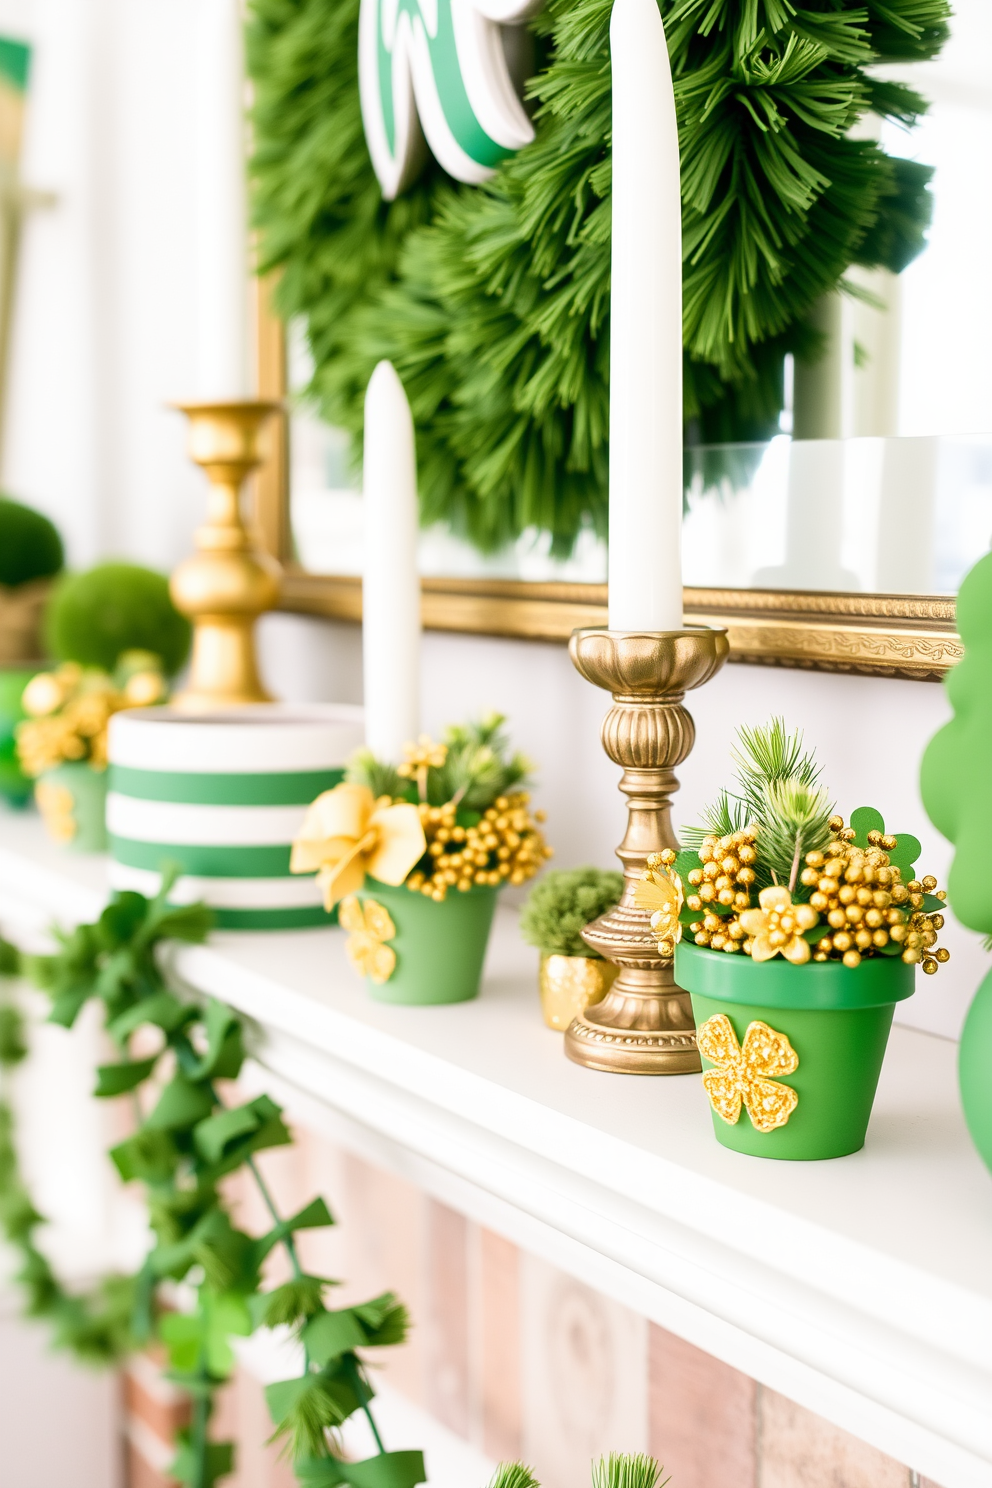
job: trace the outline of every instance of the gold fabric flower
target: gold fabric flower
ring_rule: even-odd
[[[426,851],[426,841],[417,806],[407,803],[394,804],[387,795],[376,800],[366,785],[342,783],[318,796],[308,809],[302,827],[293,844],[289,871],[299,873],[317,872],[317,880],[323,890],[325,907],[329,912],[338,901],[361,888],[367,874],[389,885],[400,885]]]
[[[355,895],[350,895],[341,901],[339,912],[339,924],[350,933],[345,948],[353,966],[361,976],[365,976],[378,985],[385,983],[393,973],[396,963],[396,954],[385,942],[396,937],[396,928],[387,910],[374,899],[359,900]]]
[[[659,952],[668,958],[674,954],[674,947],[681,938],[682,928],[679,919],[684,903],[684,893],[681,880],[661,859],[661,855],[650,855],[647,865],[634,889],[634,904],[651,915],[650,923],[657,937]]]
[[[739,917],[741,926],[753,942],[751,953],[754,961],[765,961],[781,953],[792,964],[800,965],[810,960],[811,944],[803,938],[803,932],[813,927],[819,919],[817,912],[808,904],[793,904],[789,890],[782,886],[769,886],[759,893],[759,909],[744,910]]]
[[[738,1122],[743,1104],[755,1129],[763,1134],[786,1124],[798,1103],[798,1092],[770,1077],[791,1074],[798,1068],[799,1059],[787,1036],[759,1020],[750,1022],[741,1047],[729,1018],[721,1013],[710,1017],[697,1031],[699,1053],[715,1067],[704,1071],[702,1079],[714,1111],[730,1126]]]

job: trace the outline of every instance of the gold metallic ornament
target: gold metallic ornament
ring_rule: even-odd
[[[650,855],[640,880],[634,887],[634,901],[637,907],[649,913],[651,927],[657,937],[659,952],[669,958],[674,954],[674,946],[681,939],[682,929],[679,919],[684,903],[684,893],[681,881],[672,870],[675,854],[671,849],[665,853]]]
[[[575,1017],[579,1016],[587,1007],[600,1001],[614,981],[620,970],[617,966],[600,958],[548,954],[541,957],[539,979],[540,996],[544,1021],[549,1028],[562,1032],[566,1031]]]
[[[767,1133],[785,1125],[798,1104],[798,1092],[773,1077],[791,1074],[798,1068],[799,1058],[787,1036],[759,1020],[752,1021],[746,1030],[743,1045],[739,1044],[732,1023],[723,1013],[709,1018],[697,1031],[699,1053],[714,1066],[704,1071],[702,1080],[714,1111],[726,1124],[735,1125],[740,1118],[742,1103],[756,1131]]]
[[[260,400],[178,404],[189,420],[189,455],[205,471],[210,485],[206,523],[195,532],[196,554],[182,562],[172,575],[170,589],[175,606],[193,621],[194,631],[190,678],[187,688],[174,699],[176,706],[194,712],[271,700],[258,675],[253,629],[259,614],[272,609],[278,601],[281,570],[275,560],[257,548],[240,511],[241,489],[247,475],[261,463],[260,435],[264,423],[280,405]]]
[[[497,887],[505,883],[516,887],[535,875],[553,853],[537,826],[545,813],[528,811],[529,795],[524,791],[498,797],[473,826],[459,826],[457,819],[458,806],[455,799],[435,807],[422,800],[418,807],[432,867],[427,873],[419,869],[407,878],[407,888],[443,903],[450,888],[465,892],[479,886]]]
[[[793,904],[790,890],[782,886],[769,886],[759,893],[759,908],[746,910],[739,917],[741,927],[752,940],[751,957],[756,961],[767,961],[779,954],[794,965],[804,964],[810,959],[811,951],[810,943],[803,938],[803,934],[817,923],[818,913],[807,904]]]
[[[353,966],[361,976],[366,976],[377,985],[382,985],[391,977],[396,965],[395,951],[384,943],[394,938],[397,932],[393,920],[384,906],[372,899],[359,900],[356,896],[351,895],[342,900],[339,911],[339,924],[350,934],[346,944],[346,951]]]
[[[700,1070],[690,998],[675,984],[671,957],[660,953],[648,911],[637,905],[634,894],[650,855],[679,847],[670,823],[671,795],[679,784],[672,770],[691,752],[695,726],[682,704],[686,690],[700,686],[717,673],[730,652],[725,630],[702,627],[668,632],[627,632],[595,629],[574,631],[568,646],[573,663],[586,680],[613,693],[613,704],[604,721],[601,737],[606,754],[623,769],[619,788],[628,799],[628,828],[617,853],[624,867],[625,885],[620,904],[585,928],[582,939],[620,967],[620,973],[605,997],[574,1020],[565,1037],[565,1052],[574,1062],[600,1070],[638,1074],[686,1073]]]

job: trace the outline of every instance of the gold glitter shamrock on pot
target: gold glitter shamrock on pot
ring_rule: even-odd
[[[651,915],[651,926],[657,938],[659,953],[664,957],[673,957],[675,946],[681,938],[682,928],[679,919],[684,903],[684,894],[681,879],[672,870],[677,855],[670,848],[652,855],[646,858],[646,867],[634,889],[634,901],[637,906]]]
[[[383,943],[396,937],[396,928],[386,908],[372,899],[361,901],[353,894],[341,901],[339,912],[339,923],[349,934],[346,950],[350,960],[359,975],[369,977],[372,982],[382,986],[390,977],[396,966],[396,955],[392,948]]]
[[[752,939],[751,955],[754,961],[766,961],[781,953],[791,964],[800,965],[810,960],[811,946],[803,937],[803,932],[814,927],[819,917],[816,911],[806,904],[794,904],[789,890],[782,886],[768,886],[759,893],[759,909],[743,911],[739,916],[741,927]]]
[[[704,1071],[702,1079],[714,1112],[730,1126],[738,1122],[743,1104],[755,1129],[763,1134],[786,1124],[798,1103],[797,1091],[771,1077],[791,1074],[798,1068],[799,1059],[787,1036],[759,1020],[752,1021],[746,1030],[743,1045],[739,1045],[734,1028],[726,1014],[711,1016],[697,1031],[698,1052],[714,1066]]]
[[[325,907],[329,912],[337,901],[361,888],[367,874],[393,887],[402,883],[428,847],[417,807],[408,803],[393,803],[388,795],[377,799],[366,785],[342,783],[318,796],[308,809],[302,826],[293,844],[289,871],[296,873],[317,873],[317,880],[323,890]]]

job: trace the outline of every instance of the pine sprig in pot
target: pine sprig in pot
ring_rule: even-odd
[[[657,1460],[645,1454],[626,1454],[612,1453],[591,1463],[591,1488],[665,1488],[671,1479],[662,1477],[664,1470]],[[539,1482],[532,1470],[520,1463],[503,1462],[499,1466],[488,1488],[540,1488]]]
[[[641,897],[670,898],[673,906],[658,909],[666,955],[687,929],[697,946],[764,961],[780,955],[797,965],[837,959],[853,969],[865,958],[897,956],[931,975],[950,954],[935,944],[943,922],[943,894],[934,877],[917,878],[912,867],[920,853],[920,842],[907,834],[887,835],[881,815],[871,808],[858,808],[847,826],[819,784],[820,768],[803,750],[801,733],[788,734],[778,718],[766,728],[739,731],[738,792],[724,791],[705,815],[704,826],[683,834],[693,845],[677,855],[668,851],[649,860]]]

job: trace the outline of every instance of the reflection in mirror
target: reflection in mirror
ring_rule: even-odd
[[[955,593],[967,569],[988,549],[992,532],[992,436],[920,437],[793,441],[781,436],[764,446],[723,446],[694,453],[697,467],[688,493],[683,535],[684,580],[688,586],[936,595]],[[753,465],[749,480],[740,479],[745,461]],[[728,470],[721,480],[720,461],[727,461]]]
[[[930,111],[911,133],[886,124],[880,134],[885,149],[934,166],[932,223],[926,249],[898,277],[885,270],[851,270],[846,292],[822,300],[814,317],[824,354],[814,363],[787,365],[782,435],[767,444],[689,448],[686,459],[685,582],[695,587],[950,595],[992,538],[992,391],[987,348],[992,342],[992,279],[986,260],[992,233],[992,194],[982,188],[992,152],[992,8],[988,0],[956,0],[950,41],[932,63],[879,67],[878,75],[906,82],[930,99]],[[299,403],[291,431],[291,522],[297,559],[312,573],[359,574],[362,568],[362,503],[345,433],[324,426]],[[570,560],[552,561],[546,536],[531,532],[506,551],[484,557],[442,528],[423,533],[419,562],[424,575],[599,583],[606,582],[606,547],[590,530],[583,533]],[[290,388],[303,389],[310,375],[300,337],[290,337]]]

